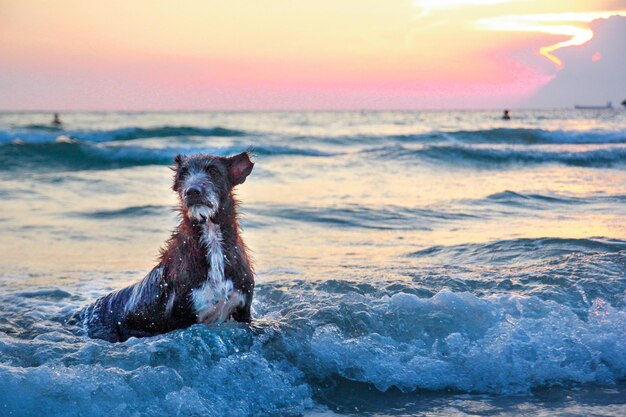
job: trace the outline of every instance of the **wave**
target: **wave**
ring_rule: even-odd
[[[62,127],[53,125],[45,124],[27,124],[22,127],[23,129],[32,130],[37,130],[53,132],[58,132],[63,131]]]
[[[299,156],[322,157],[328,157],[340,155],[340,153],[323,151],[311,148],[299,148],[287,146],[254,146],[249,148],[252,153],[257,155],[278,156]],[[240,148],[236,148],[241,152],[248,149]]]
[[[554,130],[519,128],[495,128],[491,129],[465,130],[448,131],[444,130],[405,134],[371,135],[349,135],[318,137],[304,136],[297,137],[294,139],[306,141],[317,140],[335,145],[347,145],[356,143],[373,144],[382,142],[389,143],[437,143],[456,142],[472,144],[556,144],[621,144],[626,143],[626,133],[622,130],[590,130],[586,131]]]
[[[173,211],[176,209],[170,206],[152,205],[142,205],[140,206],[131,206],[118,209],[108,210],[103,210],[85,211],[70,213],[68,214],[71,215],[93,219],[109,219],[133,217],[137,217],[161,215],[168,210]]]
[[[17,293],[18,296],[28,298],[39,298],[44,299],[59,300],[73,296],[70,293],[58,288],[46,288],[44,289],[38,289],[31,291],[22,291]]]
[[[248,212],[268,218],[280,218],[288,220],[329,225],[347,228],[357,228],[381,230],[431,230],[431,225],[435,222],[442,222],[478,218],[475,215],[457,212],[419,208],[411,208],[395,206],[387,206],[382,208],[359,205],[349,205],[334,207],[300,207],[276,205],[266,205],[262,208],[248,208]]]
[[[626,133],[622,131],[574,131],[533,129],[517,128],[493,128],[495,129],[473,130],[465,130],[439,133],[442,136],[473,143],[530,144],[603,144],[626,143]]]
[[[576,239],[554,238],[522,238],[510,240],[502,240],[478,244],[467,244],[452,246],[435,246],[415,252],[409,255],[415,257],[432,257],[444,254],[448,260],[453,259],[458,262],[479,263],[509,263],[517,259],[529,261],[567,254],[580,253],[584,254],[597,253],[615,253],[626,251],[626,241],[601,238]]]
[[[138,415],[151,416],[172,415],[196,416],[251,415],[276,415],[299,416],[312,404],[310,388],[302,381],[301,372],[292,366],[269,360],[255,352],[248,332],[240,327],[208,330],[203,326],[196,326],[184,332],[174,332],[165,337],[131,341],[123,345],[114,345],[82,340],[62,330],[41,334],[31,342],[0,335],[0,349],[4,355],[0,368],[0,399],[5,415],[63,415],[70,416],[93,415]]]
[[[113,344],[85,337],[81,329],[62,324],[70,313],[89,301],[75,292],[110,286],[109,279],[71,288],[34,287],[16,292],[0,291],[0,398],[6,413],[39,415],[43,412],[76,415],[132,414],[153,415],[168,413],[215,415],[232,414],[301,415],[339,387],[350,389],[357,405],[374,395],[388,399],[400,391],[422,398],[425,390],[442,393],[520,394],[548,386],[569,386],[579,384],[614,384],[626,378],[626,312],[624,308],[626,241],[602,238],[584,239],[541,238],[513,240],[432,248],[413,254],[413,258],[441,259],[444,269],[422,269],[411,279],[394,280],[381,276],[356,281],[351,279],[315,281],[296,278],[260,281],[255,289],[255,321],[249,326],[231,322],[214,326],[197,325],[162,335]],[[467,269],[468,260],[492,269]]]
[[[111,169],[154,164],[170,164],[175,153],[170,156],[165,153],[137,151],[139,150],[116,148],[99,148],[90,144],[72,143],[46,143],[42,144],[13,144],[0,146],[0,170],[76,170]]]
[[[163,335],[113,344],[77,335],[42,314],[27,314],[20,325],[37,321],[37,331],[27,339],[0,333],[0,398],[7,413],[18,409],[21,414],[36,415],[45,408],[49,412],[76,410],[76,414],[102,415],[113,412],[129,414],[141,410],[143,415],[156,415],[183,410],[185,415],[261,414],[299,415],[312,406],[313,392],[320,394],[346,382],[363,384],[363,389],[355,394],[366,398],[373,390],[383,393],[393,389],[408,392],[422,390],[498,394],[527,393],[538,387],[584,383],[612,384],[626,377],[626,347],[623,336],[626,312],[597,299],[588,307],[585,317],[579,317],[566,305],[532,296],[502,294],[480,297],[467,292],[440,291],[431,297],[421,297],[402,291],[386,294],[357,282],[329,281],[319,283],[270,282],[257,286],[257,318],[251,327],[229,323],[217,326],[197,325]],[[18,314],[50,301],[31,297],[12,301]],[[69,305],[68,296],[55,301],[61,305]]]
[[[243,146],[217,147],[209,147],[198,145],[191,147],[187,146],[160,148],[147,148],[133,145],[119,146],[111,146],[104,144],[84,143],[67,141],[63,142],[34,144],[30,143],[24,143],[0,145],[0,170],[74,170],[111,169],[150,165],[166,165],[171,163],[176,154],[205,153],[226,156],[250,150],[256,155],[271,156],[299,156],[318,157],[335,155],[314,149],[300,148],[285,146],[260,146],[251,148]]]
[[[166,126],[147,128],[131,127],[108,130],[66,130],[52,126],[40,125],[27,125],[20,129],[5,131],[0,131],[0,144],[18,141],[25,143],[55,143],[60,135],[66,136],[72,139],[87,142],[127,141],[137,139],[179,137],[240,137],[248,135],[247,131],[218,127],[206,128],[190,126]]]
[[[418,143],[457,142],[479,144],[626,144],[626,135],[623,130],[591,130],[583,131],[516,128],[495,128],[488,129],[445,131],[445,130],[411,134],[367,135],[315,136],[297,136],[289,139],[297,141],[330,143],[334,145],[351,145],[355,143],[372,144],[383,142],[402,143]],[[60,134],[79,141],[90,142],[125,141],[139,139],[175,137],[242,137],[250,135],[248,131],[218,126],[214,127],[182,126],[169,125],[145,128],[133,126],[108,130],[66,130],[61,127],[42,124],[29,124],[0,132],[0,143],[10,143],[17,140],[27,143],[54,143]]]
[[[554,384],[616,381],[626,376],[626,349],[620,329],[626,322],[626,314],[600,301],[594,303],[586,320],[580,318],[565,306],[531,297],[501,294],[482,298],[466,293],[455,293],[444,290],[427,299],[404,293],[376,298],[352,294],[326,303],[320,314],[314,316],[315,325],[307,344],[296,342],[296,335],[285,344],[293,347],[300,366],[320,380],[335,376],[372,385],[382,392],[394,387],[404,391],[420,389],[439,390],[452,389],[464,392],[501,393],[528,392],[531,388]],[[329,318],[333,314],[342,318],[340,322]],[[306,350],[299,354],[295,349]]]
[[[570,150],[546,150],[522,148],[486,148],[461,145],[429,145],[418,149],[407,148],[402,146],[385,147],[368,150],[368,152],[377,154],[381,157],[406,159],[419,158],[437,161],[442,161],[459,165],[490,166],[525,164],[534,164],[557,163],[571,166],[605,168],[626,164],[626,147],[616,147],[576,151]]]
[[[529,193],[529,194],[518,193],[508,190],[506,191],[492,194],[486,197],[486,200],[507,204],[510,203],[515,203],[529,201],[534,201],[552,203],[566,204],[584,201],[584,199],[571,197],[560,197]]]
[[[521,193],[508,190],[496,193],[486,196],[485,198],[473,200],[464,200],[469,204],[498,204],[513,207],[536,208],[549,208],[555,205],[579,205],[605,203],[619,203],[626,202],[626,195],[621,194],[607,195],[568,196],[562,195],[549,195],[534,193]]]
[[[57,378],[77,379],[96,386],[94,375],[114,377],[116,367],[122,366],[149,389],[156,390],[156,380],[143,380],[144,364],[151,363],[152,372],[181,375],[201,398],[208,395],[203,386],[210,387],[214,398],[221,399],[228,394],[218,388],[223,376],[235,371],[241,379],[229,388],[239,395],[263,372],[265,376],[258,382],[267,390],[267,383],[278,383],[277,394],[283,401],[295,391],[306,394],[310,392],[303,384],[302,377],[323,386],[336,379],[365,383],[382,392],[395,388],[408,392],[419,389],[506,394],[527,392],[531,389],[547,385],[575,383],[612,383],[626,376],[626,347],[621,330],[626,323],[626,314],[600,300],[594,301],[583,319],[564,305],[530,296],[503,294],[482,297],[444,290],[427,299],[403,292],[382,296],[349,292],[342,294],[324,291],[294,291],[287,285],[270,285],[267,292],[260,288],[259,296],[270,314],[283,310],[281,321],[270,320],[268,324],[260,320],[252,334],[237,326],[208,327],[198,326],[164,335],[113,346],[73,337],[77,347],[67,346],[59,352],[61,366],[44,362],[40,369],[22,370],[27,373],[57,373]],[[7,361],[15,367],[24,364],[33,353],[44,359],[44,348],[53,349],[52,341],[69,342],[72,336],[60,334],[53,340],[40,337],[32,350],[20,353],[7,349],[8,345],[25,345],[18,342],[6,343]],[[15,385],[24,382],[20,375],[2,366],[4,392],[15,391]],[[112,389],[125,391],[122,398],[137,395],[135,385],[128,386],[125,379],[114,378]],[[163,401],[168,393],[181,388],[177,383],[171,383],[153,401]],[[82,357],[72,352],[85,344],[89,346],[90,356]],[[204,372],[212,377],[198,385],[200,374]],[[281,363],[273,358],[287,357],[289,362]]]
[[[102,136],[111,137],[107,140],[128,140],[148,138],[176,137],[185,136],[218,137],[232,137],[245,136],[247,132],[240,130],[230,129],[221,127],[207,128],[202,128],[190,126],[163,126],[165,127],[145,128],[128,128],[102,132]],[[87,140],[90,136],[85,137],[77,136],[78,139]]]
[[[511,293],[538,298],[545,301],[555,302],[566,306],[582,319],[586,318],[593,299],[601,299],[616,307],[624,308],[626,304],[626,266],[623,261],[626,250],[626,241],[606,238],[573,239],[559,238],[527,238],[448,246],[433,246],[407,255],[407,261],[421,269],[413,278],[413,288],[404,290],[421,296],[432,295],[437,291],[447,289],[457,292],[467,291],[482,297],[500,293]]]

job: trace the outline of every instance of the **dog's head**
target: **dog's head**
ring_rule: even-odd
[[[204,222],[215,217],[221,207],[231,195],[231,191],[234,186],[243,183],[252,170],[254,164],[251,162],[248,151],[231,157],[223,157],[204,154],[197,154],[189,156],[177,155],[174,160],[175,164],[174,168],[175,174],[173,189],[177,192],[180,198],[183,214],[193,221]]]

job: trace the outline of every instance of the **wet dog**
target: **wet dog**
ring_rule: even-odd
[[[232,319],[244,322],[252,320],[250,310],[254,287],[254,278],[246,247],[240,237],[237,216],[237,202],[233,195],[233,188],[246,180],[254,165],[250,160],[248,152],[229,157],[222,157],[203,154],[175,157],[175,175],[173,189],[179,195],[181,221],[162,251],[159,263],[143,280],[100,298],[81,312],[80,317],[91,337],[103,339],[113,342],[124,341],[131,337],[141,337],[154,335],[189,326],[196,323],[217,323]]]

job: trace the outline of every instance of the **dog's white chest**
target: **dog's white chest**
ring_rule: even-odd
[[[201,287],[192,291],[192,299],[198,322],[211,323],[226,321],[237,308],[245,304],[244,295],[238,290],[234,289],[233,282],[224,276],[224,267],[225,261],[222,242],[222,234],[219,226],[208,221],[203,227],[201,239],[202,244],[205,249],[209,269],[206,280]]]

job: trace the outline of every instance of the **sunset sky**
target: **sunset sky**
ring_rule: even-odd
[[[626,85],[624,59],[617,56],[626,53],[625,38],[609,34],[594,44],[594,31],[611,17],[613,31],[626,27],[626,1],[580,0],[234,0],[223,1],[193,0],[182,1],[128,0],[89,1],[77,0],[0,0],[0,110],[118,110],[255,109],[388,109],[516,107],[531,103],[541,106],[545,102],[533,100],[551,82],[583,65],[605,70],[595,72],[601,80],[607,92],[618,90]],[[580,100],[601,100],[596,96],[580,95]],[[592,74],[584,82],[595,83]]]

